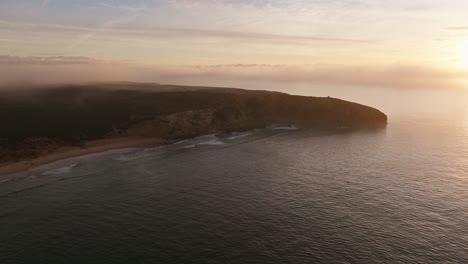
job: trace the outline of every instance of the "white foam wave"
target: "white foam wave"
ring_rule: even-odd
[[[253,134],[252,132],[244,132],[238,133],[240,132],[235,132],[231,134],[233,135],[227,138],[228,140],[232,140],[245,137],[249,136]]]
[[[113,158],[113,160],[122,161],[130,161],[139,159],[155,155],[157,153],[161,150],[161,147],[155,147],[153,148],[149,148],[138,151],[133,152],[128,154],[123,154]]]
[[[78,165],[77,163],[67,166],[56,169],[43,172],[42,175],[51,175],[62,174],[69,173],[72,169]]]
[[[129,161],[138,159],[139,157],[128,155],[121,155],[119,156],[114,158],[114,160],[119,161]]]
[[[213,139],[217,138],[216,134],[207,134],[209,135],[204,135],[191,139],[194,141],[202,141],[206,140]]]
[[[293,125],[294,126],[278,126],[272,128],[275,130],[296,130],[300,129],[298,127]]]
[[[198,143],[198,145],[225,145],[225,143],[218,139],[212,139],[214,140],[210,140],[205,142]]]
[[[189,141],[192,143],[196,145],[224,145],[225,143],[221,141],[219,137],[215,134],[209,134],[211,135],[206,135],[195,138]]]

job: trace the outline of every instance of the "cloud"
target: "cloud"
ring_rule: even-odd
[[[139,79],[137,75],[138,71],[130,66],[122,63],[115,63],[84,57],[64,57],[60,56],[48,57],[20,57],[19,56],[0,56],[0,87],[15,87],[18,85],[37,85],[70,84],[104,81],[131,80]]]
[[[202,65],[182,66],[179,67],[183,68],[202,69],[220,69],[239,68],[249,68],[268,67],[284,67],[288,65],[282,64],[218,64],[216,65]]]
[[[30,65],[47,65],[80,64],[85,64],[94,63],[98,61],[89,57],[75,56],[28,56],[24,57],[7,55],[0,55],[0,64],[7,65],[23,64]]]
[[[342,65],[322,64],[300,65],[266,64],[238,64],[196,65],[169,67],[146,65],[141,65],[125,62],[113,62],[84,57],[18,57],[5,55],[0,57],[0,86],[7,86],[20,83],[25,84],[46,84],[118,81],[150,82],[193,85],[248,87],[255,88],[257,83],[268,82],[286,87],[290,84],[305,84],[327,86],[352,86],[404,88],[408,89],[423,88],[441,89],[456,88],[464,88],[465,84],[468,79],[468,73],[463,71],[456,71],[413,65],[394,64],[390,65]]]
[[[131,27],[123,28],[124,27],[116,28],[117,25],[121,25],[130,22],[140,15],[138,13],[130,16],[108,21],[97,28],[93,28],[47,24],[17,23],[6,21],[0,21],[0,32],[1,30],[31,35],[38,34],[49,34],[51,33],[79,35],[78,39],[70,46],[76,46],[97,35],[104,36],[142,38],[169,39],[187,39],[187,38],[204,40],[216,38],[217,39],[244,41],[251,43],[258,42],[272,44],[308,45],[315,42],[324,43],[344,43],[367,44],[375,42],[375,40],[354,38],[341,38],[307,35],[277,34],[220,30],[211,30],[184,28],[146,27],[141,27],[135,28]]]
[[[468,73],[461,71],[453,71],[416,65],[392,64],[394,65],[330,65],[325,64],[309,65],[300,65],[234,64],[224,65],[197,66],[178,71],[174,70],[163,75],[168,80],[185,80],[187,85],[190,81],[205,80],[217,80],[216,86],[225,81],[232,83],[238,80],[248,81],[252,82],[259,81],[267,81],[286,84],[289,83],[305,83],[328,86],[354,86],[379,87],[406,88],[440,88],[444,89],[451,88],[464,88],[466,80],[468,80]]]
[[[138,13],[130,16],[108,21],[104,23],[100,26],[94,29],[90,29],[84,34],[80,35],[77,39],[70,47],[76,47],[82,44],[88,40],[99,34],[100,35],[104,34],[109,31],[111,31],[113,27],[122,24],[129,22],[138,17]]]
[[[139,17],[142,13],[147,8],[144,2],[142,7],[136,7],[125,5],[119,5],[112,1],[112,4],[102,3],[100,4],[108,8],[113,8],[125,11],[126,15],[113,19],[106,21],[96,28],[88,29],[86,34],[80,35],[74,43],[69,47],[76,47],[82,44],[97,35],[102,35],[111,30],[115,27],[119,25],[128,23],[134,20]]]
[[[468,30],[468,26],[451,26],[453,27],[448,27],[447,30],[452,30],[454,31],[461,30],[459,31]]]

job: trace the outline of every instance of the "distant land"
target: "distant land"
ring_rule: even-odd
[[[166,144],[179,140],[214,133],[224,133],[262,128],[277,124],[292,124],[304,127],[360,129],[371,129],[385,127],[387,123],[387,116],[379,110],[355,103],[328,97],[314,97],[296,96],[278,92],[248,90],[228,88],[196,87],[123,82],[96,84],[25,88],[0,90],[0,123],[3,127],[0,131],[0,174],[16,172],[59,159],[111,149]]]

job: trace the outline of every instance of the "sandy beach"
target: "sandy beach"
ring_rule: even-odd
[[[22,174],[39,167],[52,163],[68,159],[76,158],[83,156],[117,150],[125,150],[132,151],[130,150],[146,147],[153,147],[169,143],[167,142],[169,141],[158,138],[114,138],[110,139],[106,139],[90,141],[86,143],[84,147],[71,147],[73,146],[62,147],[50,154],[40,157],[17,162],[0,164],[0,177],[13,177]]]

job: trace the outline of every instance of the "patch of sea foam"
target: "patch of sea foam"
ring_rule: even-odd
[[[253,132],[236,132],[232,133],[232,136],[228,137],[227,140],[232,140],[245,137],[249,136],[253,134]]]
[[[193,140],[195,141],[197,145],[224,145],[226,144],[222,141],[221,141],[219,137],[214,134],[209,134],[211,135],[207,135],[196,138]]]
[[[272,129],[277,130],[298,130],[299,128],[297,126],[293,125],[289,126],[276,126],[272,127]]]
[[[133,153],[123,154],[118,156],[112,159],[119,161],[130,161],[139,159],[155,155],[155,154],[160,152],[161,150],[161,146],[156,147],[148,148],[137,151],[131,152]]]
[[[77,163],[56,169],[51,170],[43,172],[42,175],[51,175],[62,174],[69,173],[72,169],[78,165],[78,163]]]
[[[205,142],[199,143],[199,145],[224,145],[226,144],[218,139],[214,139],[214,140],[207,141]]]

